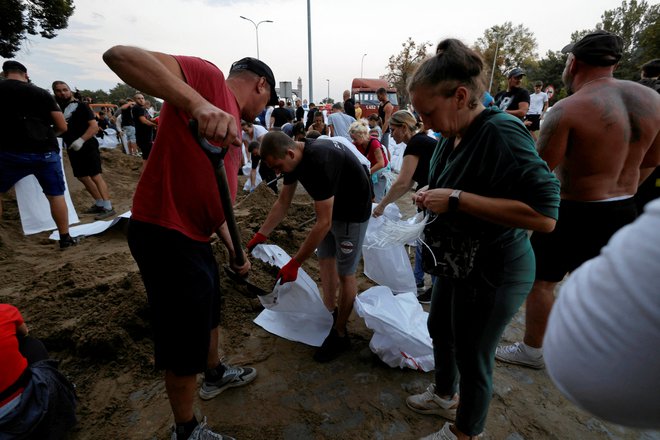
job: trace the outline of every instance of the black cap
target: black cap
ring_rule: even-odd
[[[508,78],[516,77],[526,75],[526,73],[521,68],[517,68],[517,67],[512,69],[508,72],[507,77]]]
[[[275,79],[271,69],[266,64],[259,60],[251,57],[247,57],[233,63],[230,70],[230,74],[234,72],[246,70],[250,71],[260,76],[265,77],[271,88],[271,96],[267,105],[271,105],[273,106],[278,104],[278,97],[275,88]]]
[[[5,61],[3,64],[3,72],[14,71],[20,71],[27,74],[27,70],[25,66],[17,61],[9,60],[10,61]]]
[[[610,66],[615,64],[621,59],[623,51],[623,39],[617,35],[608,32],[603,30],[599,30],[588,34],[576,43],[572,43],[566,46],[562,49],[562,53],[567,53],[571,52],[579,60],[591,65],[598,66]]]

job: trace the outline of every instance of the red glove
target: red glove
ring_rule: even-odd
[[[292,257],[290,261],[284,266],[280,270],[277,275],[277,278],[280,279],[280,285],[281,285],[287,282],[291,282],[296,280],[297,278],[298,269],[300,268],[300,263],[296,259]]]
[[[259,244],[263,243],[267,241],[267,237],[260,233],[258,231],[248,243],[247,246],[248,252],[250,252]]]

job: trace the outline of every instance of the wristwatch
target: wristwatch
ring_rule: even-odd
[[[453,190],[449,197],[448,202],[448,211],[450,212],[454,212],[458,210],[460,198],[462,191],[460,190],[454,189],[456,190]]]

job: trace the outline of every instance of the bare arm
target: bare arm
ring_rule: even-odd
[[[144,116],[140,116],[139,119],[139,120],[142,124],[147,125],[151,127],[155,127],[159,126],[155,123],[151,121]]]
[[[183,73],[177,61],[173,56],[157,52],[147,51],[136,47],[124,46],[115,46],[104,53],[103,58],[107,65],[123,80],[128,84],[146,93],[163,99],[189,114],[198,121],[200,135],[223,146],[232,144],[240,146],[240,140],[237,136],[236,123],[233,116],[216,107],[207,101],[195,90],[186,83]]]
[[[297,186],[297,182],[293,184],[284,185],[275,203],[272,207],[266,219],[258,232],[267,237],[273,230],[284,218],[292,202],[295,191]]]
[[[519,201],[508,199],[486,197],[471,193],[462,192],[460,196],[460,202],[458,206],[458,210],[486,221],[506,226],[527,229],[542,232],[550,232],[555,228],[556,220],[539,213],[527,204]],[[448,203],[449,197],[453,190],[449,188],[438,188],[423,192],[420,196],[422,202],[425,207],[436,213],[443,213],[448,211]]]
[[[294,256],[297,262],[301,263],[312,255],[318,246],[327,234],[332,224],[332,216],[334,200],[334,196],[330,198],[322,201],[316,201],[315,204],[316,222]]]
[[[398,176],[396,180],[392,185],[390,189],[378,205],[374,208],[373,215],[377,217],[383,214],[385,207],[401,197],[411,188],[413,180],[412,179],[413,175],[419,161],[419,157],[411,154],[404,156],[402,165]]]
[[[220,238],[227,250],[230,258],[230,265],[233,270],[237,273],[241,275],[246,275],[250,268],[251,268],[251,264],[248,259],[246,254],[244,257],[245,261],[242,266],[237,266],[235,262],[235,258],[236,256],[234,247],[231,238],[228,227],[225,221],[216,232],[219,238]]]
[[[553,107],[553,110],[545,116],[544,123],[541,128],[539,138],[537,142],[537,147],[540,157],[545,160],[549,168],[553,170],[562,162],[565,155],[568,141],[569,131],[568,124],[563,120],[565,116],[563,108],[560,103]]]
[[[97,120],[93,119],[88,121],[88,126],[86,130],[81,137],[85,142],[95,136],[98,132],[98,125]]]
[[[54,125],[55,136],[59,136],[68,130],[68,126],[62,112],[60,111],[52,111],[51,115]]]
[[[16,331],[17,335],[23,336],[27,336],[29,331],[27,325],[24,323],[23,323],[19,326],[18,326]]]
[[[393,112],[393,106],[390,102],[389,104],[385,106],[384,111],[385,114],[382,128],[382,132],[386,132],[389,128],[389,126],[390,118]]]
[[[373,174],[378,171],[384,168],[385,163],[384,161],[383,152],[381,148],[377,148],[376,150],[375,148],[374,155],[376,160],[376,164],[373,165],[370,170],[371,174]]]
[[[525,102],[520,102],[518,105],[519,108],[516,110],[506,110],[506,112],[520,119],[524,119],[528,111],[529,107],[529,103]]]

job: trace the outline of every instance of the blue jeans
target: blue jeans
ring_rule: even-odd
[[[29,175],[34,175],[47,196],[60,196],[64,194],[65,190],[65,186],[64,179],[59,151],[54,151],[43,153],[23,153],[0,151],[0,193],[5,193],[10,189],[20,180]]]

